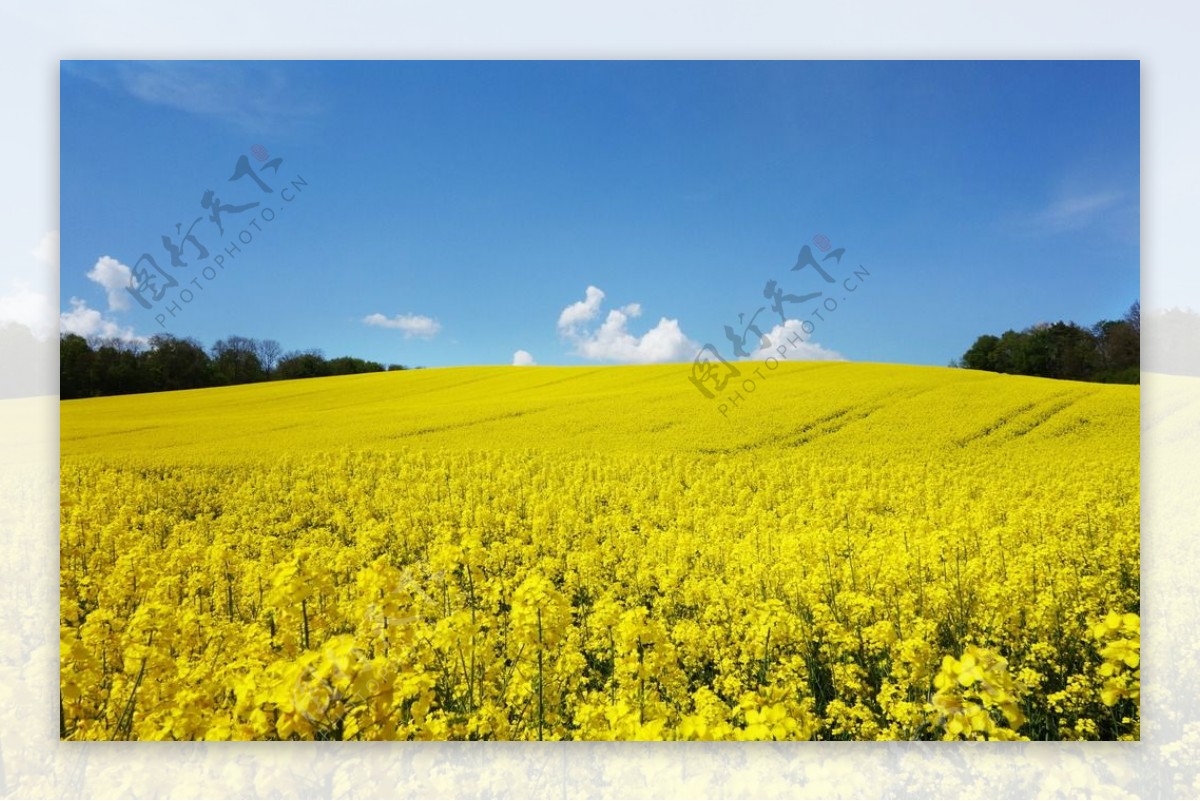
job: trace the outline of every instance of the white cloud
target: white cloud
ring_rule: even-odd
[[[769,344],[759,343],[759,347],[752,352],[746,360],[764,360],[771,357],[792,361],[845,360],[840,353],[823,347],[813,341],[801,341],[807,336],[802,329],[802,320],[789,319],[783,324],[776,324],[765,336]],[[787,347],[783,357],[776,349],[780,347]]]
[[[0,297],[0,327],[10,324],[20,325],[28,328],[35,337],[44,340],[54,332],[55,325],[54,321],[55,307],[48,295],[20,285],[11,293]]]
[[[32,253],[37,260],[42,263],[57,270],[59,265],[59,251],[60,247],[59,234],[59,230],[53,230],[46,233]]]
[[[56,331],[57,300],[55,298],[58,267],[58,230],[50,230],[30,253],[43,266],[32,268],[22,259],[5,259],[0,267],[0,303],[0,327],[15,325],[27,328],[36,339],[45,340]]]
[[[513,366],[531,366],[536,365],[536,362],[531,354],[524,350],[518,350],[514,353],[512,362]]]
[[[598,315],[601,304],[605,296],[604,292],[596,287],[588,285],[585,300],[574,303],[565,308],[561,313],[557,324],[560,332],[566,335],[570,335],[581,325],[592,320]]]
[[[119,323],[104,316],[100,311],[89,308],[84,300],[72,297],[70,301],[71,311],[61,312],[59,325],[61,334],[76,334],[86,338],[117,339],[126,342],[147,342],[147,338],[136,335],[131,327],[121,327]]]
[[[311,97],[311,84],[290,79],[285,70],[268,62],[159,61],[119,62],[94,61],[90,62],[65,62],[64,70],[90,80],[111,90],[124,92],[146,103],[168,107],[195,115],[226,120],[246,130],[259,132],[294,126],[322,113],[322,104]]]
[[[419,337],[428,339],[436,335],[441,329],[441,325],[435,319],[425,316],[408,314],[395,316],[390,318],[380,313],[374,313],[363,318],[363,323],[370,326],[402,330],[405,338]]]
[[[1077,230],[1090,224],[1104,211],[1114,206],[1124,195],[1119,191],[1097,191],[1095,192],[1077,192],[1061,196],[1035,215],[1034,220],[1040,226],[1055,231]]]
[[[654,363],[691,360],[699,347],[683,333],[676,319],[661,318],[656,326],[639,337],[627,330],[628,321],[641,315],[641,304],[633,303],[610,311],[602,324],[594,330],[587,330],[583,325],[597,317],[605,295],[603,291],[593,286],[588,286],[585,300],[569,305],[560,314],[558,325],[560,335],[574,343],[574,354],[593,360],[626,363]]]
[[[106,292],[109,311],[117,311],[129,309],[131,295],[127,290],[131,285],[132,271],[128,266],[109,256],[102,256],[87,274],[88,278],[103,287]]]

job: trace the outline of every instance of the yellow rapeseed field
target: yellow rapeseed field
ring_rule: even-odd
[[[1139,734],[1139,389],[936,368],[840,363],[783,364],[724,416],[688,382],[689,366],[433,369],[61,403],[61,716],[66,739],[1136,739]]]

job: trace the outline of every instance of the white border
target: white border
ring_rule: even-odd
[[[1200,793],[1200,615],[1194,481],[1200,473],[1200,379],[1147,377],[1143,387],[1143,642],[1146,684],[1142,743],[949,746],[937,744],[478,744],[283,745],[259,743],[208,745],[59,744],[52,700],[57,679],[57,404],[55,399],[0,401],[0,615],[0,795],[17,797],[136,796],[253,797],[389,796],[614,797],[965,797],[1102,796],[1197,797]],[[1147,309],[1178,304],[1200,309],[1200,280],[1191,246],[1197,211],[1200,49],[1195,42],[1200,5],[1178,3],[1058,2],[829,2],[822,4],[680,2],[367,2],[331,4],[213,0],[183,5],[143,1],[9,5],[0,11],[5,111],[5,212],[0,217],[0,257],[24,263],[45,232],[57,228],[57,83],[59,58],[582,58],[1134,58],[1143,61],[1143,302]],[[57,276],[31,272],[30,283],[57,298]]]

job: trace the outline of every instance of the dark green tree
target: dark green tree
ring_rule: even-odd
[[[998,365],[997,350],[1000,340],[997,336],[984,334],[980,336],[961,358],[960,363],[963,368],[976,370],[999,371]]]
[[[280,359],[275,372],[277,379],[290,379],[320,377],[329,375],[329,367],[321,351],[317,350],[304,351],[306,352],[293,351],[286,354]]]
[[[193,338],[180,339],[168,334],[159,334],[151,338],[149,351],[145,356],[145,365],[151,388],[156,391],[200,388],[212,386],[214,382],[211,360],[202,345]]]
[[[962,366],[971,369],[1072,380],[1136,383],[1140,380],[1140,303],[1134,303],[1121,321],[1102,321],[1089,329],[1072,322],[1040,323],[1020,331],[1008,330],[998,337],[986,334],[977,338],[961,359]]]
[[[259,343],[252,339],[239,336],[232,336],[215,342],[212,352],[214,378],[218,384],[229,385],[250,383],[263,380],[266,374],[259,356]]]
[[[67,399],[87,397],[93,392],[92,376],[94,353],[84,337],[74,334],[67,334],[60,337],[60,398]]]

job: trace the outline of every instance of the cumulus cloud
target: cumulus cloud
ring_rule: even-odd
[[[47,295],[25,286],[18,286],[10,293],[0,297],[0,327],[12,324],[23,326],[29,329],[33,336],[40,340],[46,339],[54,330],[55,305]]]
[[[435,319],[425,316],[408,314],[395,316],[390,318],[380,313],[373,313],[363,318],[363,323],[369,326],[402,330],[406,339],[414,337],[429,339],[436,335],[441,329],[441,325]]]
[[[130,267],[109,256],[102,256],[87,274],[88,278],[103,287],[106,292],[109,311],[121,311],[129,308],[131,295],[127,290],[131,285],[132,272]]]
[[[765,332],[764,336],[767,342],[760,342],[759,347],[750,353],[747,360],[763,360],[771,357],[780,358],[777,348],[784,345],[787,349],[783,358],[790,361],[845,360],[840,353],[823,347],[817,343],[806,339],[807,335],[802,331],[802,320],[788,319],[785,323],[775,325],[770,332]]]
[[[573,343],[575,354],[592,360],[625,363],[653,363],[690,360],[699,347],[683,333],[676,319],[660,318],[658,324],[642,335],[638,336],[628,330],[628,322],[642,314],[641,304],[633,303],[609,311],[603,323],[598,328],[590,329],[586,326],[599,316],[605,293],[597,287],[588,286],[583,300],[569,305],[561,312],[558,322],[559,334]]]
[[[522,350],[518,350],[514,353],[512,362],[513,366],[532,366],[537,364],[533,357],[528,351]]]
[[[146,338],[135,334],[131,327],[123,327],[115,321],[107,317],[100,310],[91,309],[84,300],[72,297],[70,301],[71,307],[70,311],[60,313],[59,327],[62,334],[76,334],[85,338],[114,339],[122,341],[143,343],[148,342]]]
[[[32,252],[32,255],[40,262],[52,268],[57,269],[59,265],[59,259],[60,239],[58,230],[53,230],[46,233],[38,245]]]
[[[566,335],[573,333],[583,324],[591,321],[598,315],[605,293],[597,287],[589,285],[586,290],[585,300],[574,303],[566,307],[561,313],[557,324],[560,332]]]
[[[37,340],[45,340],[57,330],[56,318],[58,309],[54,286],[58,268],[58,230],[53,230],[46,233],[31,253],[43,267],[30,269],[28,263],[19,259],[6,259],[0,267],[0,328],[15,326],[26,328]]]

